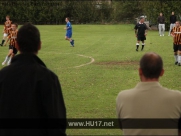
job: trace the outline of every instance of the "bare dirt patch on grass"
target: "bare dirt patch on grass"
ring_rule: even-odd
[[[137,66],[139,65],[139,61],[109,61],[105,62],[96,62],[93,64],[97,65],[108,66],[128,66],[132,65]]]

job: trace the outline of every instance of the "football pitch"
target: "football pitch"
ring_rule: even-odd
[[[67,112],[67,118],[116,118],[116,96],[120,91],[134,87],[140,80],[138,75],[139,61],[141,57],[144,53],[152,51],[158,53],[162,57],[164,64],[165,74],[161,77],[160,81],[162,85],[168,88],[176,90],[181,90],[181,77],[180,75],[181,67],[174,65],[172,37],[167,36],[169,32],[165,32],[165,36],[161,38],[158,34],[158,31],[148,31],[146,43],[144,51],[135,51],[136,38],[134,32],[134,25],[129,24],[129,25],[122,24],[120,25],[73,25],[73,39],[75,39],[75,47],[70,47],[70,43],[64,39],[65,35],[64,25],[38,25],[41,35],[42,47],[38,54],[38,55],[45,63],[48,68],[58,75],[62,89]],[[121,131],[118,129],[67,129],[67,134],[72,136],[79,135],[81,136],[86,135],[121,135]],[[8,46],[0,47],[0,62],[2,63],[8,52]],[[4,67],[0,64],[0,69]],[[0,28],[3,29],[2,24]]]

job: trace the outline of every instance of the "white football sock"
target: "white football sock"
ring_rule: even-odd
[[[10,57],[7,64],[10,65],[11,61],[12,58]]]
[[[9,60],[9,56],[6,56],[5,60],[3,61],[6,62]]]
[[[181,56],[179,54],[178,59],[178,63],[181,63]]]
[[[174,55],[175,61],[176,62],[178,62],[178,55]]]

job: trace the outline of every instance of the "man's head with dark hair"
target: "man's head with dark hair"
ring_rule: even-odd
[[[67,22],[71,19],[68,17],[66,17],[65,20]]]
[[[10,23],[16,26],[18,29],[18,24],[14,22],[12,23]]]
[[[145,56],[144,54],[140,61],[139,76],[140,74],[141,81],[156,81],[158,80],[160,76],[162,76],[164,72],[163,67],[163,63],[162,59],[158,54],[151,52],[150,53],[146,53]]]
[[[18,24],[16,23],[12,23],[11,25],[11,29],[14,30],[16,30],[18,28]]]
[[[17,44],[18,50],[22,53],[38,53],[38,51],[41,47],[40,34],[39,30],[33,25],[31,23],[27,23],[23,25],[19,30],[17,36]]]
[[[11,26],[12,31],[13,30],[18,28],[18,24],[16,23],[12,23]]]

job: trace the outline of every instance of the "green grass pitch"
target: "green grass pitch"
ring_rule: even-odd
[[[136,38],[134,32],[133,25],[73,25],[73,39],[75,39],[75,47],[70,47],[70,43],[64,39],[65,35],[64,25],[57,25],[49,26],[44,25],[40,26],[36,26],[40,29],[42,43],[42,47],[38,54],[39,57],[44,61],[48,68],[58,75],[62,88],[67,111],[67,118],[116,118],[115,101],[117,94],[122,90],[134,87],[139,81],[138,70],[139,60],[144,53],[152,51],[160,54],[163,59],[164,63],[165,74],[160,80],[161,84],[166,87],[177,90],[181,90],[181,76],[179,75],[181,67],[174,65],[173,49],[172,44],[172,37],[167,36],[169,32],[165,32],[165,37],[160,37],[157,31],[149,31],[147,36],[146,45],[144,51],[135,51]],[[67,129],[67,135],[121,135],[121,131],[117,129],[104,129],[106,130],[98,129]],[[0,62],[4,62],[3,61],[8,52],[8,46],[0,47]],[[0,64],[0,69],[3,68]],[[3,28],[2,24],[0,28]]]

